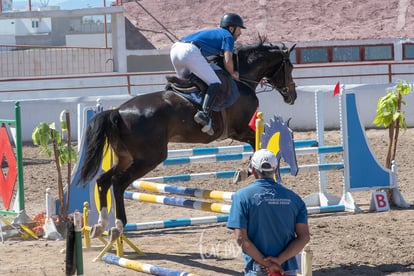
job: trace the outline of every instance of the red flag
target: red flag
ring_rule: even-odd
[[[248,124],[250,128],[254,131],[256,131],[256,122],[258,110],[256,110]]]
[[[337,96],[335,95],[340,94],[340,82],[338,81],[335,86],[335,87],[333,91],[333,96]]]

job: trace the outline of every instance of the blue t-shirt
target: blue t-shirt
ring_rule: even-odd
[[[232,204],[227,225],[228,228],[232,229],[236,228],[247,229],[248,237],[265,256],[278,256],[280,253],[296,235],[294,230],[297,223],[302,223],[307,224],[307,211],[305,203],[297,194],[271,179],[258,179],[252,184],[237,191],[232,198]],[[298,269],[298,265],[294,256],[282,264],[282,268],[286,271]],[[249,271],[252,267],[254,260],[248,255],[243,253],[245,261],[245,271]]]
[[[234,39],[231,33],[227,29],[221,28],[215,28],[217,29],[202,30],[192,34],[182,37],[181,41],[189,42],[193,42],[201,48],[202,55],[206,57],[209,56],[217,55],[222,52],[227,51],[233,52],[234,48]]]

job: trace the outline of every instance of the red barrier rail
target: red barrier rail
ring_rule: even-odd
[[[0,58],[1,62],[0,73],[0,78],[20,76],[41,76],[56,75],[79,74],[100,73],[113,72],[113,62],[112,48],[75,47],[57,46],[11,45],[0,45]]]
[[[85,90],[85,96],[89,96],[87,90],[96,89],[119,90],[118,94],[137,94],[151,90],[154,91],[164,87],[166,82],[164,76],[174,74],[173,70],[152,72],[116,73],[117,72],[103,73],[90,73],[71,75],[58,75],[0,78],[0,93],[7,92],[17,93],[20,92],[31,92],[75,90]],[[320,85],[332,85],[339,81],[342,83],[355,84],[380,84],[396,82],[400,79],[408,81],[414,82],[414,62],[369,62],[347,63],[338,63],[303,65],[296,65],[293,74],[297,86]],[[13,81],[13,85],[5,84]]]

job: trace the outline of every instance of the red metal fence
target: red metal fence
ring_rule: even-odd
[[[60,46],[54,46],[14,45],[0,45],[0,78],[15,77],[40,76],[59,75],[102,73],[113,72],[113,57],[111,48],[74,47]]]
[[[67,93],[78,96],[86,96],[98,94],[105,95],[139,94],[162,89],[165,84],[165,75],[174,74],[173,72],[118,73],[113,71],[113,54],[111,48],[65,47],[5,45],[0,45],[0,89],[1,99],[9,99],[21,92],[30,92],[32,96],[41,97],[51,95],[56,96]],[[396,82],[401,79],[414,83],[414,61],[385,61],[383,62],[349,62],[320,64],[296,65],[293,74],[297,86],[323,85],[334,85],[337,81],[348,84],[380,84]]]

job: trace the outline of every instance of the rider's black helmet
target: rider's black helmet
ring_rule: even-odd
[[[245,29],[245,27],[242,19],[238,14],[232,13],[227,13],[223,15],[220,22],[220,27],[223,28],[227,28],[233,26],[233,27],[237,27],[237,26],[242,28]]]

